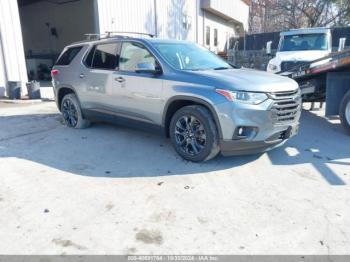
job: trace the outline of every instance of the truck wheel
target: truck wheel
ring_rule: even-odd
[[[344,97],[341,103],[340,108],[340,119],[342,124],[347,131],[348,132],[350,133],[350,90]]]
[[[61,103],[61,110],[64,121],[67,126],[72,128],[79,129],[87,128],[90,124],[89,120],[83,118],[81,108],[77,98],[75,94],[71,93],[66,95],[65,95]]]
[[[174,115],[171,120],[169,133],[174,148],[181,157],[187,160],[195,162],[207,161],[215,157],[220,152],[217,128],[209,110],[202,106],[198,105],[194,105],[192,106],[186,106],[178,110]]]

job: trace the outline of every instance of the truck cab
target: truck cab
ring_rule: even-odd
[[[276,55],[274,58],[269,61],[267,68],[267,72],[276,73],[285,72],[294,67],[302,64],[316,60],[329,55],[332,51],[332,43],[331,30],[328,28],[308,28],[304,29],[295,29],[285,32],[281,32],[279,44]]]

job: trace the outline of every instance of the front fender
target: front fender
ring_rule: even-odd
[[[165,127],[166,125],[166,118],[169,107],[173,102],[178,101],[184,101],[193,102],[193,103],[202,105],[209,109],[209,110],[213,116],[216,125],[218,130],[220,140],[223,137],[219,118],[217,113],[215,109],[215,105],[212,104],[210,100],[204,97],[199,97],[187,95],[177,95],[172,97],[166,102],[166,103],[164,108],[162,120],[162,126]]]

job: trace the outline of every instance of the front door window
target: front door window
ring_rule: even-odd
[[[137,43],[128,42],[124,43],[123,43],[120,57],[119,66],[120,71],[124,71],[135,72],[135,70],[138,64],[144,63],[148,63],[153,64],[155,69],[157,67],[157,63],[155,59],[151,53],[141,44]]]

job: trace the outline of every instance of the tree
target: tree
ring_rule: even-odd
[[[306,0],[302,1],[298,0],[253,0],[251,4],[251,32],[257,31],[262,32],[278,31],[287,30],[292,28],[309,27],[340,26],[349,25],[350,19],[350,0]]]

